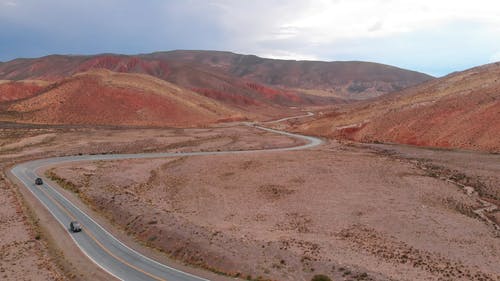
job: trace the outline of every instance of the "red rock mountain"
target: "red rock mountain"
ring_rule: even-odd
[[[67,123],[74,124],[184,126],[245,118],[262,119],[292,114],[299,107],[337,104],[352,100],[385,94],[400,88],[431,79],[431,77],[423,74],[379,64],[360,62],[317,62],[274,60],[226,52],[204,51],[173,51],[131,56],[109,54],[90,56],[54,55],[32,59],[17,59],[0,64],[0,79],[12,81],[0,85],[0,120],[57,124]],[[34,84],[28,81],[39,81]]]
[[[448,147],[500,152],[500,63],[495,63],[457,73],[412,87],[398,93],[387,95],[378,99],[361,102],[337,109],[312,122],[300,125],[299,131],[333,137],[338,137],[367,142],[391,142],[425,146]]]
[[[147,74],[222,100],[245,104],[250,100],[267,103],[276,103],[289,106],[300,104],[323,104],[335,101],[332,97],[347,99],[360,99],[377,96],[432,79],[428,75],[385,65],[365,62],[333,62],[299,61],[266,59],[250,55],[241,55],[228,52],[206,51],[172,51],[133,56],[118,55],[72,56],[55,55],[34,59],[18,59],[0,64],[0,79],[13,80],[35,79],[52,81],[95,68],[102,68],[118,72]]]
[[[355,61],[335,62],[280,60],[262,58],[252,55],[243,55],[226,52],[204,51],[172,51],[170,52],[161,52],[140,56],[149,59],[157,59],[173,63],[189,65],[196,68],[209,68],[215,71],[234,77],[247,79],[259,83],[276,87],[289,89],[299,92],[322,96],[337,97],[347,99],[363,99],[378,96],[427,81],[433,78],[428,75],[381,64]]]
[[[0,81],[0,104],[3,103],[10,102],[30,97],[34,96],[42,90],[45,86],[49,84],[48,82],[44,81],[31,81],[27,80],[19,81],[8,81]]]
[[[241,113],[216,101],[157,78],[148,75],[111,72],[107,70],[93,70],[87,72],[79,73],[54,83],[48,86],[36,95],[4,106],[2,116],[4,120],[29,123],[54,124],[120,125],[155,126],[194,126],[216,122],[222,120],[236,120],[244,117]]]

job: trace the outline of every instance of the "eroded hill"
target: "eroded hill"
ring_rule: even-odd
[[[292,89],[298,92],[319,96],[336,97],[346,99],[364,99],[378,96],[424,82],[433,79],[428,75],[413,71],[406,70],[391,66],[375,63],[356,61],[335,61],[331,62],[317,61],[304,61],[269,59],[259,57],[252,55],[243,55],[226,52],[202,51],[173,51],[171,52],[162,52],[145,55],[146,58],[153,58],[168,61],[193,65],[200,65],[221,71],[231,76],[247,79],[270,86]]]
[[[362,102],[328,112],[322,117],[299,127],[299,131],[327,136],[344,138],[366,142],[391,142],[425,146],[460,148],[500,152],[500,63],[495,63],[460,72],[407,89],[403,91],[374,100]]]
[[[241,113],[214,100],[149,75],[120,73],[100,69],[76,74],[70,77],[58,81],[48,86],[40,93],[32,97],[7,105],[4,109],[3,119],[16,122],[50,124],[122,125],[159,126],[194,126],[216,122],[222,119],[240,119],[244,117]]]
[[[55,55],[32,59],[18,59],[0,64],[0,79],[16,80],[33,79],[49,80],[53,81],[95,68],[102,68],[117,72],[148,74],[156,77],[222,100],[237,100],[240,95],[243,100],[250,99],[266,103],[277,103],[283,105],[312,104],[321,104],[335,102],[337,98],[351,100],[378,96],[432,79],[432,77],[424,74],[381,64],[365,62],[335,62],[301,61],[266,59],[251,55],[241,55],[228,52],[206,51],[172,51],[132,56],[108,54],[91,56],[71,56]]]

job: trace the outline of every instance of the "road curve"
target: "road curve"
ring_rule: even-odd
[[[19,164],[12,168],[11,172],[45,207],[55,218],[68,233],[74,242],[87,257],[108,273],[120,280],[157,280],[180,281],[194,281],[207,280],[157,262],[145,256],[130,248],[121,242],[80,209],[48,183],[41,185],[34,185],[35,177],[41,177],[36,171],[41,168],[50,165],[72,162],[86,161],[149,158],[235,154],[245,154],[265,151],[267,152],[288,151],[306,149],[322,144],[322,140],[318,138],[291,133],[263,127],[250,123],[244,123],[248,126],[306,141],[306,144],[292,147],[265,149],[237,151],[165,153],[130,154],[89,155],[58,157],[37,160]],[[71,220],[77,220],[83,225],[83,231],[78,233],[71,233],[68,228]]]
[[[308,117],[315,115],[313,114],[315,113],[309,112],[305,115],[295,116],[287,117],[275,120],[264,122],[268,124],[277,123],[293,119],[296,119]]]

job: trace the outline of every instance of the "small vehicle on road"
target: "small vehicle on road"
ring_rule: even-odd
[[[38,177],[38,178],[35,179],[35,184],[38,185],[43,185],[43,180],[42,179]]]
[[[70,228],[71,232],[80,232],[82,229],[81,224],[76,221],[71,221],[70,224]]]

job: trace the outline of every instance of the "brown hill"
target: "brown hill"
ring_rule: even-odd
[[[119,73],[103,70],[96,70],[80,73],[52,84],[43,92],[33,97],[11,104],[5,108],[8,118],[3,117],[9,121],[33,123],[55,124],[119,125],[162,126],[192,126],[216,122],[221,119],[237,119],[243,116],[237,111],[229,108],[213,100],[154,77],[148,75]]]
[[[241,78],[276,87],[289,89],[299,92],[316,95],[342,98],[347,99],[363,99],[381,95],[424,82],[433,78],[428,75],[381,64],[355,61],[335,62],[283,60],[261,58],[253,55],[241,55],[228,52],[206,51],[172,51],[141,55],[145,58],[159,59],[164,61],[188,64],[199,67],[203,66],[230,76]]]
[[[377,96],[432,79],[428,75],[385,65],[365,62],[334,62],[294,61],[267,59],[249,55],[241,55],[228,52],[206,51],[172,51],[133,56],[118,55],[68,56],[55,55],[34,59],[18,59],[0,64],[0,79],[20,80],[29,79],[55,80],[91,69],[102,68],[118,72],[148,74],[184,87],[194,89],[203,94],[225,101],[245,104],[247,99],[253,100],[261,104],[277,104],[286,106],[320,104],[336,102],[332,97],[347,99],[360,99]],[[239,100],[240,95],[243,101]]]
[[[132,56],[107,54],[92,56],[69,56],[55,55],[34,59],[18,59],[0,64],[0,79],[18,80],[35,79],[49,81],[54,83],[42,94],[2,109],[3,115],[15,121],[34,122],[90,124],[169,125],[212,122],[217,119],[231,119],[234,114],[251,118],[271,118],[293,114],[297,107],[336,104],[349,99],[381,94],[428,79],[429,76],[378,64],[355,62],[328,63],[273,60],[225,52],[203,51],[174,51]],[[190,112],[182,106],[192,98],[179,95],[180,102],[163,107],[167,113],[162,113],[157,106],[165,104],[165,100],[159,101],[159,95],[151,95],[151,89],[147,88],[151,82],[160,83],[159,79],[167,82],[163,85],[168,93],[176,86],[180,92],[197,93],[194,102],[202,96],[209,98],[199,102],[200,108],[211,103],[232,112],[212,115],[195,111],[192,116],[173,116],[174,105],[180,105],[179,112]],[[123,87],[124,81],[119,82],[117,73],[139,74],[125,77],[144,80],[133,87],[129,84]],[[152,111],[154,116],[145,117],[139,114],[139,105]],[[25,93],[24,98],[35,95],[39,91],[19,88],[18,93]],[[104,69],[115,72],[111,76],[109,72],[86,73],[95,69]],[[159,122],[161,115],[168,121]],[[121,106],[115,105],[118,96]],[[109,102],[111,107],[105,108],[105,102]],[[87,97],[90,92],[96,99]],[[112,79],[103,78],[108,73]],[[154,94],[164,91],[156,89]],[[355,88],[360,83],[365,86]],[[84,72],[88,75],[76,75]]]
[[[79,72],[84,72],[93,69],[107,69],[115,72],[147,74],[153,76],[163,79],[168,76],[169,70],[165,62],[154,60],[144,60],[134,56],[116,55],[76,56],[53,55],[44,57],[32,59],[17,59],[4,63],[0,64],[0,75],[1,79],[18,80],[34,79],[43,80],[58,80],[72,75]]]
[[[58,80],[64,77],[68,77],[76,73],[79,66],[91,57],[83,56],[72,56],[52,55],[40,58],[23,58],[14,60],[0,64],[0,79],[9,80],[40,80],[53,81]]]
[[[410,88],[398,93],[382,97],[377,100],[361,102],[332,112],[310,123],[301,125],[299,130],[310,133],[334,137],[339,137],[366,142],[392,142],[426,146],[461,148],[500,152],[500,62],[475,68],[463,72],[457,73]]]
[[[310,96],[286,90],[273,88],[240,78],[231,76],[218,69],[214,69],[211,65],[197,64],[181,61],[174,61],[143,56],[106,55],[88,56],[66,56],[54,55],[36,59],[19,59],[0,65],[0,77],[13,80],[28,79],[39,79],[53,81],[93,69],[105,69],[117,72],[147,74],[195,91],[201,94],[228,104],[234,106],[245,108],[250,105],[256,106],[253,110],[261,111],[260,106],[266,111],[268,106],[289,106],[323,104],[335,102],[335,99]]]
[[[246,79],[238,78],[233,77],[217,69],[211,70],[205,66],[193,65],[175,62],[168,62],[171,69],[170,74],[167,79],[171,82],[227,104],[246,110],[250,110],[259,112],[269,107],[289,107],[305,105],[317,105],[339,103],[339,99],[321,97],[304,94],[284,88],[278,88],[269,86]]]
[[[44,89],[49,83],[45,81],[14,81],[4,80],[0,82],[0,103],[4,103],[26,98],[33,96]]]

